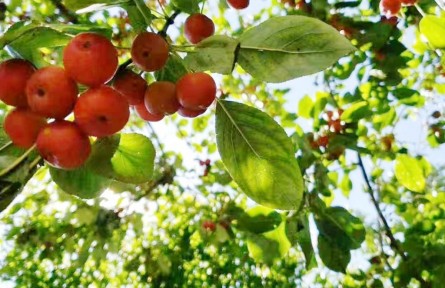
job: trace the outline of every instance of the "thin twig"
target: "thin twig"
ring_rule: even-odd
[[[167,18],[165,23],[164,26],[161,31],[158,32],[159,35],[165,38],[167,35],[167,31],[169,27],[173,24],[175,19],[181,12],[180,10],[175,10],[172,15]]]
[[[395,238],[387,221],[382,211],[379,206],[379,204],[375,196],[363,162],[360,153],[358,153],[358,163],[364,179],[367,186],[368,193],[381,221],[385,230],[386,234],[390,240],[390,245],[395,251],[397,253],[401,256],[403,260],[408,260],[406,255]]]

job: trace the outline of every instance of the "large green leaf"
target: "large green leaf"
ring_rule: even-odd
[[[282,218],[280,214],[274,210],[266,207],[261,206],[257,206],[248,210],[240,216],[237,220],[237,224],[236,226],[238,229],[245,230],[258,234],[273,230],[277,228],[282,222]]]
[[[333,64],[341,57],[355,50],[351,43],[332,27],[317,19],[303,16],[293,16],[276,17],[268,20],[257,26],[244,32],[240,38],[240,50],[238,56],[238,63],[249,73],[254,77],[264,81],[276,83],[285,81],[324,70]]]
[[[339,247],[346,250],[356,249],[360,248],[361,244],[365,239],[366,233],[362,222],[359,218],[355,217],[342,207],[330,207],[315,215],[315,221],[320,234],[329,239],[336,242]]]
[[[423,192],[425,188],[426,182],[424,174],[421,163],[416,159],[408,155],[402,154],[398,154],[395,163],[395,175],[397,179],[400,183],[402,185],[408,189],[415,192]]]
[[[131,134],[121,134],[119,138],[117,135],[100,139],[93,144],[93,154],[90,158],[87,166],[95,172],[107,178],[111,178],[121,182],[137,184],[147,182],[152,178],[153,172],[155,153],[154,146],[148,138],[140,134],[133,133]]]
[[[200,11],[199,6],[200,0],[172,0],[172,4],[178,9],[185,12],[190,14],[197,13]]]
[[[419,24],[420,31],[428,40],[431,45],[435,48],[445,48],[445,38],[442,36],[445,35],[445,18],[438,17],[433,15],[425,15],[421,20]]]
[[[212,72],[223,74],[231,74],[236,60],[236,53],[239,42],[235,39],[221,35],[215,35],[201,41],[192,52],[189,52],[185,60],[189,68],[196,71],[204,71],[208,70]]]
[[[280,226],[274,230],[266,232],[262,234],[249,234],[247,240],[247,246],[249,251],[249,255],[256,261],[263,263],[269,264],[269,265],[285,256],[290,248],[291,244],[286,236],[285,228],[285,224],[283,221]]]
[[[301,203],[303,191],[303,182],[300,170],[294,154],[292,142],[285,132],[270,116],[259,110],[240,103],[220,100],[216,110],[216,129],[218,150],[225,165],[232,178],[247,195],[259,204],[272,208],[289,210],[298,209]]]
[[[110,183],[110,179],[106,178],[95,173],[91,171],[88,167],[84,166],[75,170],[63,170],[50,167],[50,172],[52,179],[61,189],[70,194],[86,199],[96,198],[107,188]]]
[[[351,254],[349,250],[342,247],[338,245],[338,243],[331,238],[326,237],[320,234],[318,237],[318,247],[319,255],[324,264],[330,269],[334,271],[339,272],[346,273],[346,269],[351,259]]]

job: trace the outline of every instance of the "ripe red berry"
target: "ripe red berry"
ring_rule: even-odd
[[[158,81],[149,85],[145,93],[145,105],[148,111],[153,114],[161,114],[165,115],[174,114],[178,110],[180,106],[177,98],[176,97],[176,87],[174,83],[166,81]]]
[[[216,229],[216,225],[213,221],[207,220],[206,220],[202,223],[202,227],[204,230],[214,232]]]
[[[201,115],[206,112],[206,109],[198,110],[194,110],[182,107],[181,106],[178,110],[178,114],[182,116],[182,117],[193,118],[197,117],[197,116]]]
[[[82,94],[80,96],[75,106],[74,111],[75,121],[82,130],[85,133],[90,136],[103,137],[111,135],[121,130],[126,124],[129,118],[129,104],[121,94],[109,86],[102,86],[95,88],[91,88]]]
[[[141,69],[145,71],[150,72],[159,70],[164,67],[167,61],[169,52],[169,47],[167,42],[160,35],[150,32],[142,32],[137,36],[133,42],[131,50],[131,56],[134,63]]]
[[[78,89],[76,83],[70,78],[68,76],[63,68],[54,66],[47,66],[47,67],[37,70],[28,81],[26,87],[26,91],[28,103],[31,110],[42,116],[50,118],[62,119],[72,112],[72,110],[77,99]]]
[[[380,9],[382,13],[383,14],[387,16],[393,16],[398,14],[401,8],[401,0],[381,0],[380,5]]]
[[[185,35],[188,41],[193,44],[197,44],[204,39],[209,37],[213,35],[215,31],[215,27],[213,21],[205,15],[200,13],[196,13],[189,16],[186,20],[184,25],[184,29]]]
[[[136,105],[140,104],[144,102],[144,97],[145,91],[147,87],[147,82],[141,76],[130,70],[124,70],[117,75],[113,83],[113,88],[122,94],[126,99],[130,105]]]
[[[64,66],[68,74],[75,80],[80,83],[91,87],[103,84],[110,80],[114,75],[118,66],[118,54],[116,49],[113,45],[110,40],[100,34],[87,32],[79,34],[70,41],[64,50],[63,60]]]
[[[317,143],[319,147],[324,147],[325,149],[328,145],[329,143],[329,139],[330,140],[328,135],[322,135],[324,136],[320,136],[317,140]]]
[[[4,120],[4,129],[6,133],[10,138],[13,143],[17,146],[21,148],[27,149],[33,146],[35,142],[40,130],[47,124],[46,119],[40,116],[33,112],[23,108],[17,108],[12,111],[8,113]]]
[[[227,0],[228,4],[232,7],[236,9],[243,9],[248,7],[249,5],[249,0]]]
[[[417,0],[401,0],[401,3],[406,6],[411,6],[417,3]]]
[[[37,148],[41,156],[51,165],[57,168],[66,169],[74,169],[83,165],[90,155],[91,149],[91,145],[89,139],[80,129],[75,123],[63,120],[59,120],[49,124],[39,132],[36,143]]]
[[[211,76],[203,72],[197,72],[195,73],[189,73],[180,78],[176,85],[177,95],[178,100],[182,107],[193,110],[201,110],[205,109],[212,104],[215,99],[216,95],[216,86],[215,82]]]
[[[136,111],[140,118],[141,118],[144,120],[152,122],[156,122],[161,120],[164,118],[164,114],[153,114],[148,111],[145,105],[145,103],[141,103],[143,104],[135,105],[134,107]]]
[[[27,99],[25,91],[26,83],[35,71],[34,66],[29,62],[25,60],[19,59],[11,59],[6,61],[5,61],[0,64],[0,100],[4,102],[5,104],[17,107],[24,107],[28,106]]]

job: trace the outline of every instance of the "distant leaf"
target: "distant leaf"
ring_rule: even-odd
[[[298,116],[300,116],[308,119],[311,118],[311,112],[313,111],[314,103],[313,99],[307,95],[300,100],[298,108]]]
[[[289,241],[286,236],[285,229],[285,223],[283,222],[277,229],[261,234],[249,234],[247,240],[247,246],[249,251],[249,255],[256,261],[270,265],[279,260],[286,255],[291,246]]]
[[[395,166],[395,175],[397,179],[400,183],[402,185],[408,189],[415,192],[423,192],[425,188],[426,182],[422,165],[418,160],[408,155],[400,154],[396,157]]]
[[[252,28],[243,33],[240,38],[241,47],[238,56],[238,63],[250,74],[257,79],[274,83],[287,81],[298,77],[315,73],[324,70],[333,64],[340,58],[355,50],[351,43],[332,27],[317,19],[304,16],[293,15],[272,18],[255,27]]]
[[[176,83],[180,78],[188,72],[187,68],[184,65],[184,61],[180,57],[173,54],[169,56],[169,57],[166,64],[162,69],[155,72],[155,76],[157,81],[168,81]]]
[[[119,0],[63,0],[63,2],[68,9],[71,10],[76,11],[80,9],[88,7],[94,5],[96,5],[96,7],[100,7],[112,5],[118,5],[118,4],[127,2],[129,1]],[[90,12],[94,11],[95,10],[90,10]],[[103,5],[98,5],[101,4]]]
[[[271,117],[257,109],[239,103],[222,100],[218,102],[216,113],[216,122],[217,144],[220,155],[229,173],[242,190],[248,196],[261,205],[276,209],[291,210],[297,210],[301,203],[303,191],[303,182],[300,170],[294,155],[292,142],[285,132]]]
[[[235,56],[237,49],[238,41],[227,36],[219,35],[215,35],[203,40],[197,45],[193,52],[189,52],[185,60],[189,68],[196,71],[204,71],[208,70],[212,72],[223,74],[231,74],[236,60]]]
[[[62,170],[51,167],[49,169],[52,179],[61,189],[67,193],[86,199],[90,199],[98,197],[108,186],[110,183],[110,179],[104,177],[96,174],[86,167],[82,167],[78,169],[74,170]]]
[[[368,116],[372,115],[372,111],[369,109],[369,105],[368,102],[364,101],[360,101],[353,104],[344,111],[341,116],[341,120],[348,122],[355,122],[361,119],[368,117]]]
[[[355,217],[342,207],[330,207],[315,215],[315,221],[320,234],[321,235],[331,241],[331,240],[336,242],[338,246],[345,250],[356,249],[360,248],[361,244],[365,239],[366,233],[362,222],[359,218]]]
[[[199,6],[200,0],[172,0],[172,3],[176,8],[189,14],[197,13],[200,11]]]
[[[319,255],[323,263],[330,269],[334,271],[339,272],[346,273],[346,269],[351,259],[351,255],[350,251],[339,246],[337,242],[333,241],[333,238],[324,237],[321,233],[318,237],[318,247]]]
[[[431,45],[435,48],[445,48],[445,40],[443,36],[445,33],[445,18],[438,17],[433,15],[425,15],[421,20],[419,24],[419,28],[421,32],[428,40]]]
[[[127,12],[130,22],[131,25],[136,33],[144,32],[146,30],[147,26],[146,22],[144,17],[138,8],[134,3],[129,4],[125,5],[122,6]]]
[[[250,209],[245,213],[242,214],[237,221],[237,228],[242,230],[246,230],[254,233],[259,234],[276,229],[280,225],[282,221],[282,217],[279,213],[272,209],[261,206],[257,206]]]

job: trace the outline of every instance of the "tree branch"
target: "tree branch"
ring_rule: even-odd
[[[50,0],[53,5],[59,10],[62,16],[70,22],[74,24],[80,23],[79,22],[76,15],[76,14],[69,10],[67,8],[61,1],[62,0]]]
[[[379,206],[379,204],[376,198],[368,176],[361,156],[358,152],[358,163],[364,179],[367,186],[367,191],[371,198],[371,200],[377,212],[386,234],[390,240],[390,245],[394,250],[398,254],[402,257],[403,260],[407,260],[408,258],[404,251],[402,249],[399,244],[395,238],[387,221],[382,211]]]
[[[164,26],[161,31],[158,32],[159,35],[165,38],[167,35],[167,31],[169,27],[173,24],[175,19],[181,12],[180,10],[175,10],[172,15],[167,18],[165,23]]]

